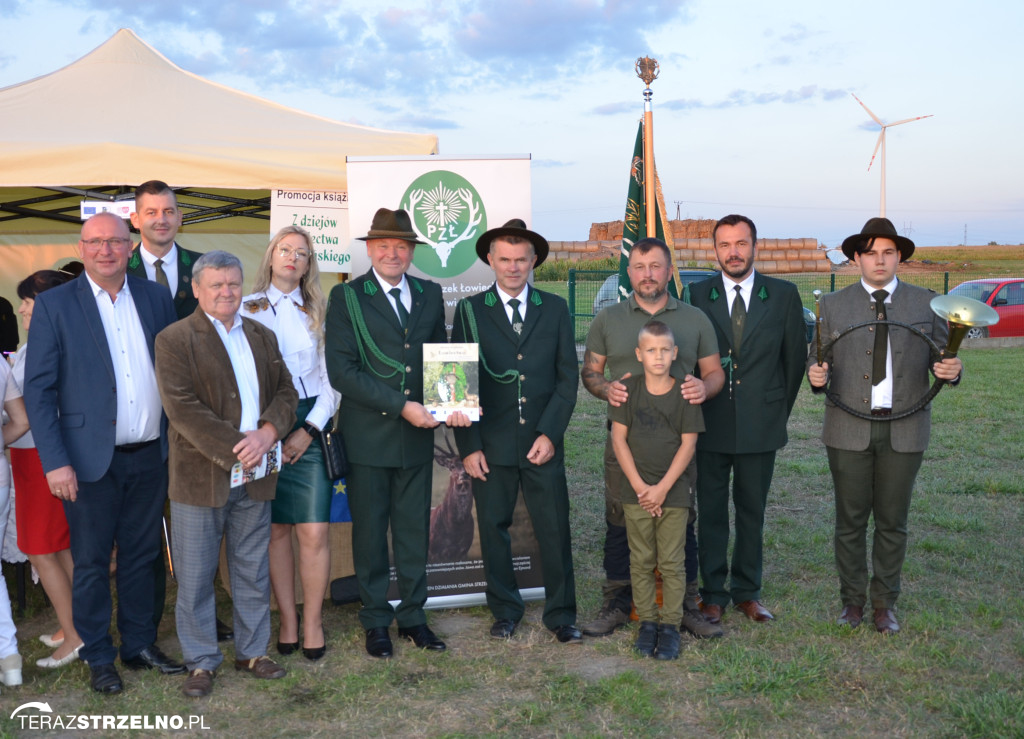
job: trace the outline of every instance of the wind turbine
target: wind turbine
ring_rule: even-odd
[[[881,128],[880,134],[867,170],[870,170],[876,156],[881,148],[881,160],[880,164],[881,172],[880,216],[885,217],[886,213],[886,157],[885,140],[887,128],[898,125],[934,116],[932,114],[910,118],[887,124],[883,123],[855,94],[851,93],[855,99]]]

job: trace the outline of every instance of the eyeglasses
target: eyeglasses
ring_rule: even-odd
[[[118,248],[131,243],[131,239],[117,238],[110,238],[108,239],[96,239],[82,240],[83,244],[91,248],[99,248],[104,245],[108,245],[113,248]]]
[[[295,250],[285,247],[279,247],[278,251],[279,257],[286,258],[293,257],[297,260],[308,260],[310,257],[310,253],[305,250]]]

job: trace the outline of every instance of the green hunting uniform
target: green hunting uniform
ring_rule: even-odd
[[[526,306],[521,334],[516,334],[496,286],[459,302],[455,314],[452,342],[479,342],[481,359],[480,382],[481,420],[470,427],[454,429],[461,458],[482,450],[490,470],[486,481],[472,480],[487,585],[486,598],[495,619],[521,620],[525,607],[515,580],[509,532],[520,485],[538,543],[546,597],[543,622],[549,630],[576,623],[576,604],[563,439],[576,402],[579,376],[573,331],[566,302],[561,297],[529,287],[522,299]],[[553,458],[539,467],[526,459],[529,451],[540,434],[547,435],[556,449]]]
[[[735,283],[717,275],[689,286],[691,302],[712,318],[727,375],[726,388],[704,404],[705,433],[699,436],[697,450],[697,490],[699,559],[704,601],[722,606],[761,598],[763,522],[767,497],[773,475],[776,451],[787,443],[786,424],[800,387],[808,350],[800,296],[794,284],[755,273],[746,308],[746,318],[739,347],[735,346],[727,290],[733,290]],[[730,566],[728,558],[730,479],[735,510],[735,543]]]
[[[446,342],[441,288],[436,282],[406,276],[411,300],[407,329],[403,330],[396,310],[387,293],[391,286],[380,282],[372,271],[332,290],[326,320],[326,362],[331,384],[341,395],[339,423],[352,469],[346,481],[353,524],[352,540],[354,565],[363,606],[359,617],[365,629],[388,627],[394,619],[402,629],[426,624],[423,608],[427,595],[426,568],[428,546],[434,430],[414,427],[400,416],[406,401],[423,402],[422,344]],[[395,610],[387,599],[390,577],[388,550],[388,528],[390,524],[401,604]],[[350,311],[348,300],[357,302],[358,313]]]

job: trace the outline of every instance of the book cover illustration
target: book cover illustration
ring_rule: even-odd
[[[450,414],[457,411],[465,413],[472,422],[480,419],[478,345],[474,343],[437,344],[427,343],[423,345],[423,374],[424,404],[428,411],[440,422],[445,422]]]

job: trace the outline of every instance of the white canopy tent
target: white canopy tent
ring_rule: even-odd
[[[128,29],[121,29],[95,50],[55,72],[0,90],[0,293],[16,304],[14,285],[26,275],[75,254],[80,199],[129,199],[136,184],[158,178],[176,189],[185,217],[181,243],[200,252],[220,247],[239,253],[247,267],[255,263],[250,252],[255,248],[261,255],[269,227],[269,193],[272,188],[347,190],[346,156],[437,154],[439,144],[434,134],[414,134],[343,123],[299,111],[217,84],[179,68]]]
[[[48,75],[0,89],[0,156],[5,164],[0,171],[0,187],[133,185],[157,177],[174,186],[260,190],[276,187],[312,189],[346,189],[345,157],[351,155],[410,155],[437,154],[437,136],[399,132],[342,123],[302,112],[216,84],[179,68],[127,29],[121,29],[101,46],[75,62]]]

